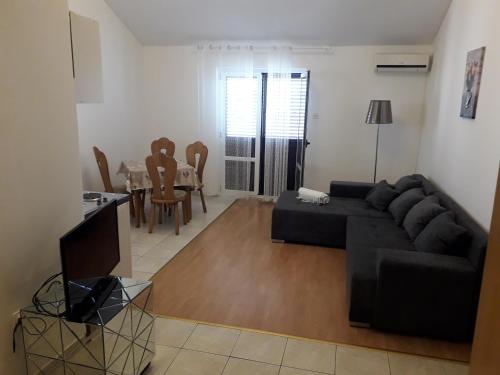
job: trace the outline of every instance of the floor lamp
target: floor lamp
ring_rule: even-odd
[[[376,147],[375,156],[374,177],[373,182],[376,183],[377,167],[378,156],[379,140],[379,136],[380,124],[393,124],[392,118],[391,101],[389,100],[371,100],[370,103],[366,119],[366,124],[372,124],[377,125],[377,130]]]

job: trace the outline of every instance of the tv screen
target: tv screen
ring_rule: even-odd
[[[60,250],[66,302],[66,314],[72,320],[81,320],[81,316],[75,316],[75,311],[79,310],[77,315],[81,315],[92,308],[88,302],[96,302],[98,298],[97,294],[103,291],[103,283],[120,261],[117,210],[117,203],[113,200],[99,209],[60,239]]]

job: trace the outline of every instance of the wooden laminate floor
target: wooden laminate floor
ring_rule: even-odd
[[[350,327],[347,314],[346,289],[345,250],[293,244],[276,244],[271,242],[270,236],[272,203],[267,203],[256,200],[238,200],[223,214],[192,241],[154,276],[154,312],[161,315],[266,331],[314,339],[463,361],[469,361],[470,344],[449,342],[397,335],[369,329]]]

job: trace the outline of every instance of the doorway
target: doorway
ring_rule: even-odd
[[[240,195],[262,195],[275,197],[285,190],[296,190],[304,184],[304,170],[305,150],[308,144],[307,137],[307,116],[309,93],[310,72],[295,70],[290,74],[270,74],[264,71],[257,71],[251,76],[230,72],[221,75],[224,101],[222,124],[223,122],[223,156],[224,170],[222,191]]]

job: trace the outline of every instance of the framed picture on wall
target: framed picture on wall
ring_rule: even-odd
[[[479,93],[484,59],[486,47],[483,47],[470,51],[467,55],[465,75],[460,116],[466,118],[475,119]]]

